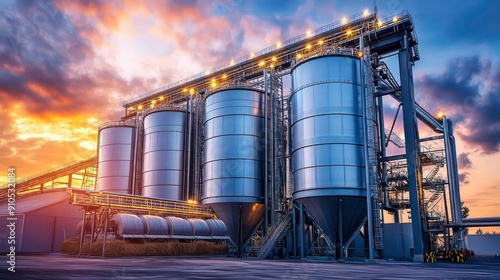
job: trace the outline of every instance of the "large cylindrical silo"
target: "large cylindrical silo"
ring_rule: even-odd
[[[205,103],[205,131],[202,200],[202,204],[210,204],[218,217],[226,224],[228,233],[234,242],[245,242],[263,215],[264,209],[263,203],[264,185],[265,143],[264,138],[265,120],[264,113],[265,95],[260,91],[251,89],[235,88],[215,92],[207,97]],[[241,221],[241,230],[238,229]]]
[[[294,182],[293,200],[302,203],[333,242],[339,242],[339,236],[343,236],[344,244],[360,225],[366,216],[366,191],[364,171],[365,167],[364,158],[363,110],[361,93],[360,60],[356,57],[336,55],[313,58],[295,66],[292,71],[291,123],[292,143],[292,170]]]
[[[185,200],[184,195],[183,184],[186,170],[184,165],[187,147],[186,142],[186,112],[173,110],[166,110],[164,111],[158,111],[147,114],[144,118],[143,157],[142,176],[142,182],[141,195],[154,198],[173,200]]]
[[[135,150],[135,126],[119,122],[109,122],[101,125],[99,130],[98,157],[98,184],[99,190],[117,193],[128,194],[132,193],[132,181],[134,169],[133,159]]]

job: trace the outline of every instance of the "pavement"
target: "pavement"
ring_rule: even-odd
[[[362,279],[495,279],[500,279],[500,257],[493,257],[479,256],[472,260],[461,263],[440,262],[436,263],[421,263],[390,261],[381,260],[377,263],[367,263],[363,261],[349,261],[341,262],[324,261],[278,260],[240,259],[229,257],[198,256],[194,257],[177,257],[153,256],[111,258],[81,257],[55,254],[45,255],[22,255],[16,256],[15,272],[11,272],[6,269],[10,266],[5,262],[6,257],[0,257],[0,279],[175,279]]]

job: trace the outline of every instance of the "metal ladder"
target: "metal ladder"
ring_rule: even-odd
[[[378,144],[377,125],[376,104],[374,98],[374,88],[367,85],[373,85],[371,71],[366,70],[364,79],[366,87],[365,89],[366,95],[366,111],[367,133],[368,137],[367,141],[368,149],[368,158],[369,166],[364,167],[370,169],[368,178],[372,196],[372,209],[368,209],[368,211],[372,211],[374,245],[375,249],[383,249],[382,223],[380,209],[381,194],[379,188],[379,180],[376,166],[378,166],[378,158],[377,150],[379,146]],[[370,67],[369,63],[366,63],[366,69]],[[367,53],[370,50],[366,50]]]

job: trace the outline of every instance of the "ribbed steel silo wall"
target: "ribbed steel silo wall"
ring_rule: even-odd
[[[98,174],[98,184],[99,190],[104,191],[126,194],[130,194],[132,190],[133,159],[133,155],[135,150],[135,128],[130,126],[110,126],[99,129]]]
[[[172,200],[184,200],[184,193],[183,186],[186,169],[184,163],[186,155],[186,113],[182,111],[158,111],[145,115],[144,121],[143,156],[141,196]]]
[[[202,203],[211,205],[217,215],[227,226],[229,236],[237,243],[239,217],[241,214],[242,222],[242,239],[246,240],[251,231],[262,217],[263,213],[264,177],[265,152],[264,93],[251,89],[234,89],[217,91],[207,97],[205,103],[205,130],[202,199]]]
[[[295,66],[292,72],[291,122],[292,144],[292,171],[294,182],[293,198],[298,202],[302,202],[320,226],[334,242],[338,235],[338,214],[342,213],[342,232],[344,239],[348,239],[360,224],[366,215],[366,191],[364,171],[363,112],[361,93],[360,60],[354,57],[346,56],[323,56],[307,60]]]

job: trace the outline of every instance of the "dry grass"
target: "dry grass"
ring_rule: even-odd
[[[223,244],[217,244],[205,241],[188,242],[174,241],[166,241],[136,242],[113,239],[110,239],[106,241],[105,256],[135,256],[158,255],[166,256],[167,255],[196,255],[200,254],[205,255],[220,254],[224,254],[228,252],[228,246]],[[71,238],[61,244],[61,254],[78,255],[79,247],[79,238]],[[92,244],[91,252],[89,252],[90,246],[90,242],[85,242],[82,247],[82,254],[99,256],[102,254],[103,240],[99,239]]]

